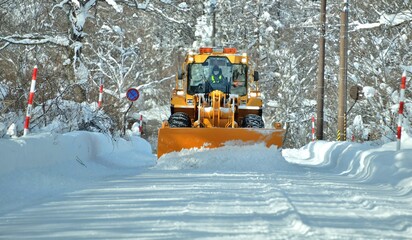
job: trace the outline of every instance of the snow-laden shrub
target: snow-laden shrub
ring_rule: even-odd
[[[108,116],[102,111],[98,109],[96,103],[89,104],[85,102],[81,103],[65,100],[49,100],[41,105],[35,107],[33,111],[32,121],[31,125],[32,131],[43,131],[59,133],[81,130],[88,131],[109,133],[112,127],[113,122],[109,116]]]
[[[1,101],[5,99],[5,97],[8,95],[9,91],[9,87],[8,89],[7,85],[0,83],[0,107],[2,107],[2,105]]]
[[[24,114],[20,111],[18,113],[14,112],[11,112],[0,114],[0,138],[8,137],[11,136],[8,132],[11,126],[14,125],[17,132],[19,129],[22,133],[23,129],[24,119],[25,118]]]
[[[366,141],[370,139],[370,129],[368,124],[364,124],[363,119],[361,115],[356,115],[353,120],[353,124],[348,127],[347,132],[347,139],[350,140],[360,142]]]
[[[0,137],[4,137],[4,136],[6,133],[7,128],[5,124],[1,122],[0,123]]]

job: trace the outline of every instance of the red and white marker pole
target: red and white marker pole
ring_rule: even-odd
[[[406,71],[404,71],[401,80],[401,87],[399,101],[399,112],[397,132],[397,150],[400,150],[401,146],[401,137],[403,118],[404,100],[405,95],[406,81]]]
[[[312,116],[312,141],[315,141],[316,140],[315,129],[315,118],[316,117]]]
[[[34,96],[35,92],[35,88],[37,75],[37,66],[33,67],[32,78],[30,92],[28,100],[28,104],[25,121],[24,128],[24,136],[26,136],[29,132],[29,127],[33,105]]]
[[[139,130],[140,135],[141,135],[143,130],[142,131],[143,127],[142,129],[143,125],[143,119],[142,115],[140,115]]]
[[[99,93],[98,108],[101,108],[102,107],[103,95],[103,81],[104,80],[100,79],[100,84]]]

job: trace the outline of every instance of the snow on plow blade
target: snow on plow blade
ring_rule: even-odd
[[[200,148],[202,147],[207,148],[215,148],[224,146],[226,142],[233,141],[241,145],[249,145],[257,143],[264,143],[268,147],[274,145],[278,147],[282,146],[285,130],[283,129],[267,129],[245,128],[171,128],[168,127],[164,128],[160,128],[158,135],[158,148],[157,157],[159,158],[164,154],[172,152],[177,152],[183,149]]]

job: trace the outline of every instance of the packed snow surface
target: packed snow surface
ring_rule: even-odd
[[[313,142],[299,149],[285,149],[267,148],[262,145],[242,146],[230,145],[215,149],[191,149],[167,154],[157,160],[151,151],[150,144],[137,136],[133,136],[128,140],[111,138],[103,134],[84,132],[76,132],[64,134],[35,134],[22,138],[0,139],[0,239],[406,239],[412,237],[412,138],[405,135],[400,152],[395,150],[395,142],[378,147],[370,143],[332,142]]]

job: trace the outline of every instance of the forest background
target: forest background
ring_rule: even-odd
[[[21,136],[30,87],[32,67],[37,66],[39,70],[31,126],[31,131],[49,131],[58,133],[78,130],[99,131],[115,136],[123,135],[122,129],[138,120],[142,113],[145,122],[144,135],[155,147],[158,126],[169,116],[170,91],[174,84],[176,70],[183,60],[186,52],[199,47],[212,45],[212,26],[215,19],[215,46],[235,47],[241,52],[247,52],[260,75],[260,84],[265,103],[264,118],[267,125],[274,121],[282,121],[287,129],[286,147],[299,147],[310,141],[312,115],[316,118],[317,79],[319,54],[320,22],[320,1],[312,0],[283,1],[279,0],[184,0],[0,0],[0,137]],[[348,87],[361,86],[364,90],[364,99],[356,101],[348,98],[348,138],[357,141],[390,141],[396,139],[400,78],[404,70],[412,71],[412,0],[368,0],[349,2]],[[335,140],[337,128],[340,14],[343,9],[343,0],[327,1],[325,80],[325,101],[324,132],[325,140]],[[412,119],[412,87],[408,77],[406,93],[404,120],[405,131],[410,131]],[[131,103],[124,96],[129,87],[138,87],[142,96],[131,107],[124,124],[125,115]],[[100,82],[104,83],[104,103],[101,109],[97,108]]]

